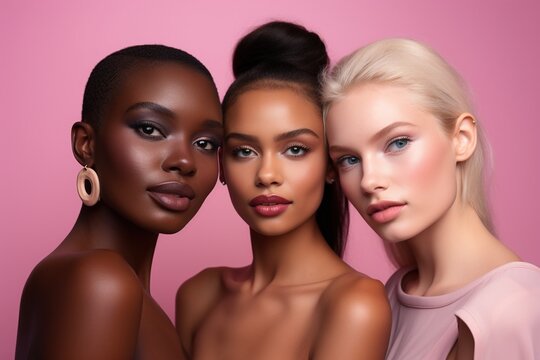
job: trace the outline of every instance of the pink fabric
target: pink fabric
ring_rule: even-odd
[[[406,294],[400,286],[403,278],[411,269],[400,269],[391,277],[386,286],[392,310],[393,320],[392,331],[387,359],[445,359],[457,338],[457,316],[471,329],[475,343],[475,359],[540,359],[540,269],[534,265],[524,262],[511,262],[495,269],[464,287],[451,293],[439,296],[414,296]]]

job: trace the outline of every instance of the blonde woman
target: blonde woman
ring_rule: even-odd
[[[346,195],[364,219],[384,240],[400,267],[386,285],[392,309],[393,323],[387,359],[527,359],[540,358],[540,270],[534,265],[523,262],[494,235],[483,191],[482,172],[485,152],[480,123],[474,114],[462,81],[457,73],[433,50],[415,41],[400,39],[390,39],[376,42],[360,49],[341,61],[328,76],[325,89],[326,126],[331,158],[338,169],[340,182]]]

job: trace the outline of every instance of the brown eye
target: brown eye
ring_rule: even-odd
[[[201,139],[194,142],[195,146],[203,150],[208,151],[214,151],[216,150],[218,146],[215,142],[208,139]]]
[[[151,126],[147,126],[149,125],[142,127],[141,130],[144,134],[148,135],[152,135],[157,130]]]
[[[293,145],[293,146],[288,147],[285,152],[285,154],[294,157],[300,157],[304,155],[308,152],[309,152],[309,148],[308,148],[304,146],[297,145]]]
[[[233,150],[233,156],[234,156],[238,158],[248,158],[254,156],[255,152],[251,149],[246,147],[240,147]]]
[[[166,137],[165,136],[164,133],[156,126],[147,122],[140,122],[142,123],[138,123],[133,126],[134,129],[141,137],[153,140],[158,140]]]

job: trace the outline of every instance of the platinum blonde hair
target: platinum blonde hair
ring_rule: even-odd
[[[440,124],[449,136],[453,134],[458,117],[464,113],[474,114],[466,86],[457,72],[439,55],[429,47],[414,40],[402,39],[385,39],[370,44],[359,49],[341,60],[324,78],[323,101],[325,122],[329,110],[334,103],[347,96],[349,90],[360,84],[371,83],[387,84],[407,89],[424,109],[440,120]],[[459,195],[464,204],[468,204],[474,209],[485,226],[493,232],[493,226],[484,189],[484,165],[489,149],[478,120],[476,118],[477,134],[477,145],[473,153],[468,159],[457,164],[460,176],[458,187],[460,191]],[[405,265],[413,262],[404,241],[395,248],[390,248],[393,259],[398,265]]]

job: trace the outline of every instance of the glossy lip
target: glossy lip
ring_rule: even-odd
[[[268,217],[272,217],[277,216],[286,211],[289,205],[293,202],[276,195],[260,195],[250,200],[249,205],[253,207],[256,213],[262,216]]]
[[[379,202],[369,205],[366,210],[368,216],[377,222],[382,223],[390,222],[396,218],[399,214],[402,208],[407,204],[403,202],[385,201],[379,201]]]
[[[188,209],[191,201],[195,196],[195,192],[189,185],[178,182],[166,182],[148,188],[148,192],[151,198],[166,210],[178,212],[184,211]]]

